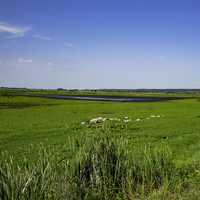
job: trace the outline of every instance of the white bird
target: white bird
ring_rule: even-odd
[[[128,119],[124,119],[123,122],[126,123],[130,122],[132,120]]]
[[[94,118],[89,121],[90,124],[94,124],[103,122],[103,118],[101,117],[97,117],[99,118]]]
[[[122,121],[118,118],[109,118],[110,121]]]

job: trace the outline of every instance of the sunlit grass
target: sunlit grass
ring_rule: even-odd
[[[2,199],[104,199],[156,199],[198,199],[200,170],[199,163],[200,121],[200,103],[196,99],[165,102],[147,103],[123,103],[101,102],[73,101],[53,100],[39,98],[0,96],[0,129],[1,173],[0,190]],[[90,119],[98,119],[96,123],[90,123]]]
[[[200,179],[200,166],[199,162],[190,163],[186,165],[178,166],[175,161],[172,153],[169,147],[165,143],[152,148],[148,147],[141,149],[133,147],[131,151],[127,150],[128,141],[115,139],[107,133],[101,133],[101,135],[85,140],[81,139],[77,140],[72,139],[62,146],[62,151],[45,147],[40,147],[36,153],[37,157],[36,161],[30,161],[27,156],[23,158],[21,163],[16,163],[8,154],[2,154],[0,165],[0,196],[2,200],[13,199],[18,200],[33,199],[37,200],[44,199],[106,199],[108,200],[121,199],[180,199],[193,196],[200,194],[198,187],[192,188]],[[73,154],[73,157],[68,157],[69,154]]]

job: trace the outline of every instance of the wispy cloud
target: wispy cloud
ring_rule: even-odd
[[[164,56],[159,56],[159,60],[161,61],[165,61],[166,59],[166,57]]]
[[[21,63],[32,63],[32,59],[18,58],[18,62]]]
[[[7,39],[10,39],[21,38],[25,36],[25,34],[24,33],[20,33],[18,34],[14,34],[8,35],[3,38]]]
[[[20,37],[22,37],[29,31],[31,30],[31,27],[25,26],[21,27],[23,26],[19,26],[8,24],[9,23],[0,22],[0,33],[5,33],[9,34],[4,37],[8,39]]]
[[[55,64],[52,62],[48,62],[47,65],[49,66],[53,66]]]
[[[36,34],[36,35],[31,36],[34,38],[36,38],[42,40],[51,41],[53,39],[51,37],[40,35]]]
[[[63,44],[67,47],[72,47],[73,46],[72,43],[68,43],[66,42]]]

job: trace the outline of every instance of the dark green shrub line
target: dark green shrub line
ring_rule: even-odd
[[[30,162],[26,157],[18,166],[7,154],[3,154],[0,163],[0,200],[38,200],[42,199],[63,200],[63,199],[70,200],[92,199],[96,200],[101,199],[109,200],[120,199],[125,199],[129,200],[138,199],[187,199],[200,194],[198,186],[200,174],[200,167],[199,163],[193,163],[187,166],[177,167],[170,149],[165,145],[161,145],[154,148],[147,147],[141,150],[136,149],[132,151],[126,149],[127,142],[121,139],[114,139],[105,134],[86,141],[71,140],[63,147],[63,151],[59,151],[54,149],[41,147],[38,153],[36,161]],[[73,157],[69,156],[71,151]],[[79,145],[84,143],[86,145]]]

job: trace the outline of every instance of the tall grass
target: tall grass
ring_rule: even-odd
[[[128,142],[121,139],[114,139],[107,135],[101,135],[85,141],[72,141],[64,146],[62,152],[54,149],[41,147],[37,154],[37,159],[32,162],[26,158],[19,164],[15,163],[11,157],[4,153],[0,162],[0,200],[55,200],[80,200],[85,199],[90,200],[108,200],[125,199],[129,200],[140,199],[193,199],[195,195],[200,194],[198,185],[200,165],[198,163],[185,166],[178,167],[173,159],[173,155],[168,146],[164,145],[160,145],[156,147],[148,147],[139,149],[133,147],[131,151],[127,149]],[[69,156],[71,151],[73,157]]]

